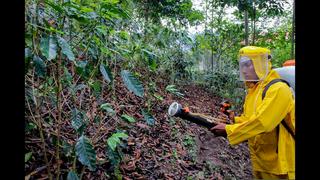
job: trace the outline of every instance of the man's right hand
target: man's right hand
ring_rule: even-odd
[[[227,137],[226,129],[225,128],[226,124],[222,123],[218,123],[218,124],[211,128],[210,131],[216,135],[216,136],[220,136]]]

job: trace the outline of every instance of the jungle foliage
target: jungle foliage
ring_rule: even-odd
[[[124,95],[119,96],[119,87],[123,86],[145,106],[137,108],[148,126],[153,126],[156,120],[153,113],[155,102],[165,99],[159,93],[161,88],[165,91],[179,97],[185,96],[179,90],[179,85],[191,83],[203,86],[216,95],[233,101],[236,108],[240,109],[245,93],[243,84],[238,81],[238,73],[237,54],[239,49],[244,46],[243,42],[246,35],[244,30],[243,11],[248,11],[251,19],[251,27],[248,36],[252,44],[270,48],[273,53],[273,66],[281,66],[284,61],[291,58],[291,12],[283,7],[290,2],[283,1],[227,1],[203,0],[204,10],[195,9],[191,0],[149,0],[145,1],[119,0],[25,0],[25,79],[26,133],[27,137],[36,136],[41,143],[40,147],[28,148],[25,157],[26,169],[32,169],[32,162],[37,161],[45,165],[49,179],[81,179],[84,175],[105,167],[105,177],[122,179],[119,163],[124,159],[128,132],[120,125],[125,122],[130,127],[137,121],[137,117],[121,109],[131,106],[130,102],[121,102]],[[278,17],[279,26],[263,27],[265,20]],[[190,33],[190,26],[205,25],[204,32]],[[238,8],[233,13],[235,20],[226,18],[227,10],[230,6]],[[166,86],[162,87],[157,85],[155,79],[162,79]],[[105,145],[101,148],[95,148],[102,140]],[[101,136],[100,131],[108,131],[107,136]],[[103,157],[98,157],[99,151],[103,151]],[[113,128],[106,130],[112,124]],[[40,149],[42,154],[36,154]]]

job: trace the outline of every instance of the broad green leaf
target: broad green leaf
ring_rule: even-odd
[[[112,135],[113,137],[120,138],[128,138],[128,135],[122,132],[118,133],[116,133]]]
[[[102,64],[100,66],[100,71],[102,74],[105,80],[109,83],[113,81],[113,77],[111,71],[109,67]]]
[[[45,36],[41,38],[40,43],[40,50],[42,54],[46,57],[46,59],[50,61],[51,60],[56,58],[57,52],[57,43],[55,38],[51,36]]]
[[[79,180],[79,178],[77,174],[73,171],[69,171],[67,178],[67,180]]]
[[[88,166],[91,171],[95,171],[96,167],[96,153],[89,139],[83,135],[78,139],[78,140],[75,147],[76,147],[76,154],[78,157],[78,159],[83,165]]]
[[[77,109],[76,108],[72,110],[72,120],[71,124],[74,129],[79,133],[82,134],[83,130],[84,130],[84,126],[85,126],[83,114]]]
[[[154,125],[155,124],[155,120],[150,113],[143,109],[142,108],[142,113],[144,117],[144,118],[146,121],[148,125]]]
[[[45,75],[46,71],[46,65],[43,60],[39,57],[38,56],[34,56],[33,59],[34,65],[35,63],[35,70],[37,75],[43,77]]]
[[[101,104],[100,108],[106,110],[108,113],[115,114],[115,111],[113,109],[111,104],[109,103],[103,103],[105,104]]]
[[[107,139],[107,143],[110,148],[114,151],[115,151],[115,150],[117,146],[117,145],[121,143],[120,138],[128,138],[128,135],[124,133],[120,132],[122,133],[117,133],[113,134],[110,138]]]
[[[99,93],[101,90],[101,83],[98,81],[89,81],[89,84],[92,89],[93,87],[93,89],[95,93]]]
[[[109,138],[107,141],[108,146],[114,151],[118,143],[119,144],[120,143],[120,139],[118,138]]]
[[[124,83],[129,90],[130,91],[134,93],[136,95],[140,97],[143,97],[144,91],[143,87],[140,81],[137,80],[130,72],[126,70],[122,70],[121,73],[122,81],[123,79]]]
[[[135,119],[132,117],[125,114],[121,116],[123,118],[121,119],[127,120],[127,121],[132,123],[135,122]]]
[[[32,154],[32,152],[29,152],[25,154],[25,163],[31,158]]]
[[[121,158],[118,152],[119,151],[114,151],[109,147],[111,146],[107,146],[106,151],[106,153],[110,162],[112,166],[116,166],[121,162]]]
[[[61,49],[62,49],[62,53],[67,56],[68,59],[72,61],[76,60],[75,59],[75,57],[70,46],[69,45],[66,40],[61,37],[58,37],[58,43]]]

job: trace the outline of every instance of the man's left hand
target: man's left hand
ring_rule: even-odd
[[[222,123],[220,123],[218,124],[209,130],[212,132],[217,136],[220,136],[227,137],[227,134],[225,128],[226,124]]]

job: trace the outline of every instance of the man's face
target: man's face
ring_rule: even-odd
[[[254,80],[259,80],[259,78],[256,73],[254,67],[253,62],[252,64],[252,60],[247,60],[243,62],[241,62],[241,68],[240,68],[245,80],[251,81]]]

